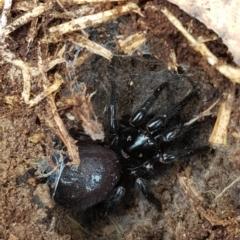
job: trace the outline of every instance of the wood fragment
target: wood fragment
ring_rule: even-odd
[[[55,59],[50,61],[51,62],[46,63],[44,67],[44,71],[47,72],[57,65],[62,63],[66,61],[61,57]]]
[[[72,12],[66,12],[66,11],[59,13],[61,12],[56,12],[54,11],[49,13],[49,17],[52,18],[56,18],[67,19],[71,20],[76,18],[77,17],[82,17],[82,16],[94,14],[96,10],[97,9],[101,8],[102,5],[95,3],[93,7],[92,4],[87,5],[83,5],[79,6],[74,10],[70,11]]]
[[[94,111],[91,101],[92,96],[97,92],[90,93],[92,94],[87,94],[87,88],[85,84],[80,82],[79,86],[80,90],[77,92],[73,92],[73,98],[69,99],[65,99],[68,106],[72,106],[73,107],[72,114],[73,115],[75,119],[81,119],[82,121],[82,126],[86,134],[91,137],[92,140],[99,140],[103,141],[104,139],[104,134],[103,127],[101,123],[99,123]]]
[[[199,114],[184,124],[186,126],[191,125],[197,121],[207,116],[212,115],[212,114],[211,110],[215,107],[220,100],[218,98],[214,103],[205,110],[203,111]]]
[[[9,105],[13,105],[18,102],[20,101],[18,100],[17,96],[5,96],[4,98],[4,102]]]
[[[223,42],[228,48],[229,52],[231,52],[235,62],[240,66],[240,50],[239,46],[240,40],[240,34],[239,36],[240,29],[239,22],[240,24],[239,5],[239,1],[237,0],[228,1],[220,0],[204,0],[192,1],[180,0],[168,0],[175,4],[184,11],[207,26],[208,29],[212,29],[221,38]]]
[[[55,79],[54,83],[50,86],[46,87],[41,93],[34,98],[29,101],[29,107],[32,107],[36,105],[45,98],[52,93],[58,90],[62,83],[64,82],[62,78],[59,74],[55,74]]]
[[[31,81],[31,74],[30,69],[28,64],[20,59],[17,59],[14,53],[7,49],[4,49],[4,47],[2,48],[0,48],[0,54],[3,60],[16,66],[20,68],[22,73],[23,79],[23,86],[22,97],[25,103],[28,104],[29,102],[30,97]]]
[[[223,102],[220,107],[218,113],[216,122],[214,126],[214,128],[209,138],[209,142],[214,145],[227,145],[227,140],[228,126],[230,119],[232,109],[232,105],[234,96],[232,93],[229,93],[226,101]]]
[[[76,65],[75,66],[77,67],[81,65],[88,59],[93,55],[91,54],[93,53],[89,52],[85,51],[87,52],[83,52],[83,54],[78,57],[76,61]]]
[[[190,43],[190,46],[196,50],[197,52],[201,53],[202,56],[205,57],[209,64],[216,68],[217,70],[231,81],[234,83],[240,83],[240,69],[232,66],[224,62],[219,60],[207,47],[204,43],[200,42],[199,42],[185,29],[182,24],[167,8],[160,9],[163,13],[174,26],[185,36]]]
[[[226,187],[222,190],[222,192],[215,197],[215,201],[216,200],[219,198],[229,189],[236,183],[239,181],[240,181],[240,176],[238,177]]]
[[[75,44],[87,49],[89,51],[99,55],[109,60],[109,61],[111,60],[113,55],[112,52],[100,45],[90,40],[85,37],[75,33],[70,34],[72,35],[67,35],[67,40]]]
[[[126,0],[60,0],[60,2],[64,5],[70,5],[79,4],[94,3],[102,3],[117,2],[126,2]]]
[[[32,11],[33,8],[37,6],[34,6],[27,1],[14,1],[14,6],[13,4],[12,10],[15,12],[27,12]],[[36,0],[38,1],[40,0]]]
[[[36,143],[40,142],[45,138],[45,134],[41,132],[40,133],[36,133],[32,135],[29,137],[28,136],[28,141],[33,142],[31,143]]]
[[[28,43],[27,47],[27,51],[29,51],[31,45],[37,33],[37,28],[38,18],[36,18],[32,20],[31,23],[30,30],[29,28],[28,34],[26,38],[26,40]]]
[[[69,135],[60,116],[59,116],[57,108],[55,102],[54,95],[53,93],[49,95],[48,94],[48,98],[52,113],[58,129],[56,129],[54,130],[58,133],[57,134],[61,139],[64,144],[67,148],[67,149],[71,162],[67,163],[70,165],[79,165],[81,161],[80,160],[78,149],[78,147],[77,147],[74,139],[70,136]]]
[[[80,164],[80,159],[78,151],[78,148],[75,143],[75,140],[70,137],[58,113],[57,108],[55,102],[55,94],[58,90],[62,83],[64,82],[60,74],[56,73],[55,72],[54,79],[54,84],[50,86],[48,86],[49,82],[47,77],[44,71],[44,66],[42,57],[41,46],[39,41],[37,51],[38,49],[38,67],[45,86],[44,85],[45,88],[42,93],[41,93],[34,99],[32,105],[30,101],[30,106],[32,106],[36,104],[42,99],[46,97],[48,97],[49,102],[54,119],[56,124],[58,128],[54,128],[55,131],[67,148],[70,160],[72,161],[67,164],[71,164],[78,165]],[[60,55],[62,51],[62,50],[66,48],[62,48],[59,52]],[[56,185],[55,189],[56,191],[57,183]],[[62,164],[64,164],[63,161]]]
[[[3,8],[5,0],[4,2],[4,0],[0,0],[0,10]]]
[[[12,5],[12,0],[4,0],[0,1],[0,7],[1,9],[3,5],[3,7],[0,18],[0,32],[7,24],[7,18],[10,12]],[[3,44],[5,41],[5,37],[3,36],[0,37],[0,42]]]
[[[11,233],[10,232],[8,239],[9,240],[19,240],[19,238],[14,235]]]
[[[140,32],[136,33],[127,37],[127,38],[123,40],[119,40],[118,42],[121,49],[125,54],[132,55],[133,52],[145,42],[146,42],[146,37],[144,33],[143,32]]]
[[[21,26],[32,20],[32,19],[37,17],[49,9],[51,4],[48,5],[42,4],[40,5],[32,10],[32,11],[25,14],[14,21],[2,29],[0,29],[0,38],[4,38],[12,32],[19,28]]]
[[[48,37],[55,40],[55,35],[59,36],[67,33],[79,30],[84,29],[91,26],[91,27],[107,22],[130,12],[134,12],[139,14],[139,15],[143,16],[140,9],[135,3],[130,2],[126,4],[121,6],[118,6],[110,10],[105,11],[95,14],[82,17],[73,20],[50,28],[49,31],[52,34]]]
[[[240,132],[233,132],[232,135],[234,138],[239,139],[240,139]]]
[[[42,24],[39,24],[38,26],[38,18],[34,18],[31,20],[31,24],[26,37],[26,41],[28,42],[27,48],[27,52],[26,55],[27,55],[34,39],[36,36],[38,32],[38,30]],[[32,8],[36,8],[37,7],[39,2],[37,1],[39,0],[32,0]]]
[[[176,54],[174,50],[175,49],[170,49],[170,51],[168,63],[168,70],[173,70],[177,72],[177,71],[179,64],[177,63],[177,59]]]
[[[180,186],[183,190],[189,199],[190,199],[195,210],[202,216],[213,226],[221,226],[226,227],[226,226],[239,224],[240,219],[238,218],[240,217],[224,219],[220,219],[216,214],[216,213],[209,209],[207,210],[205,210],[203,206],[202,199],[199,195],[196,190],[193,186],[192,184],[192,180],[182,176],[179,176],[179,180]]]

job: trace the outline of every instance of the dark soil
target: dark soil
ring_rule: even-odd
[[[135,239],[143,240],[152,239],[240,239],[239,226],[239,182],[237,181],[221,196],[217,197],[225,188],[238,178],[240,168],[239,161],[240,150],[239,140],[231,135],[240,132],[239,111],[239,85],[235,86],[235,95],[228,136],[228,146],[222,147],[211,146],[209,151],[184,158],[173,164],[163,165],[159,170],[159,175],[151,185],[151,189],[161,203],[161,212],[132,190],[106,217],[99,217],[94,210],[88,212],[87,218],[81,213],[63,208],[52,202],[47,184],[38,184],[33,177],[39,159],[49,159],[54,150],[55,131],[47,124],[52,117],[50,107],[46,98],[35,107],[30,108],[20,100],[23,85],[21,74],[18,69],[8,64],[4,64],[1,69],[0,82],[0,174],[0,239]],[[210,36],[212,31],[168,2],[159,0],[152,2],[139,1],[145,19],[134,14],[122,17],[112,22],[87,30],[92,40],[104,44],[115,53],[111,62],[94,54],[75,70],[74,77],[78,82],[84,82],[90,92],[97,91],[92,101],[98,121],[104,124],[106,144],[109,144],[108,121],[108,110],[111,88],[110,79],[116,82],[118,94],[118,119],[133,113],[162,81],[170,81],[169,89],[163,92],[153,109],[165,110],[182,99],[191,85],[197,96],[183,109],[182,116],[186,121],[210,106],[213,101],[218,98],[224,99],[226,95],[233,87],[229,81],[207,64],[205,60],[189,46],[188,42],[160,12],[155,10],[165,6],[187,27],[190,23],[193,36]],[[27,43],[25,39],[30,26],[27,24],[11,34],[8,40],[10,50],[33,66],[37,66],[37,42],[44,32],[42,28],[32,44],[28,55],[26,55]],[[147,32],[148,41],[145,47],[132,56],[127,56],[117,51],[116,36],[120,34],[126,36],[140,30]],[[199,146],[206,145],[215,120],[214,116],[205,119],[194,132],[195,140]],[[217,57],[227,62],[234,64],[226,46],[219,39],[206,44]],[[67,80],[56,97],[59,106],[65,101],[69,88],[67,77],[69,70],[64,63],[50,71],[49,77],[58,71]],[[180,72],[168,71],[169,56],[171,49],[175,51]],[[35,97],[42,89],[42,79],[32,79],[31,95]],[[79,121],[70,121],[66,116],[68,109],[60,112],[67,129],[80,126]],[[36,143],[32,142],[30,137],[43,132],[43,138]],[[192,180],[187,192],[181,181],[185,177]],[[14,11],[9,23],[22,14]],[[7,104],[6,97],[14,96],[12,104]],[[51,53],[44,52],[44,44],[42,48],[46,58]],[[52,52],[58,46],[52,43]],[[55,21],[50,24],[59,24],[60,20]],[[213,112],[217,113],[218,107]]]

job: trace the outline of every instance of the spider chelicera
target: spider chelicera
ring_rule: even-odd
[[[184,123],[179,122],[177,117],[183,108],[196,93],[192,92],[188,93],[181,101],[166,111],[162,114],[150,114],[149,111],[158,98],[162,91],[166,89],[169,83],[165,82],[161,83],[129,119],[129,125],[118,129],[116,117],[116,105],[117,99],[115,83],[113,81],[112,88],[112,95],[109,110],[109,119],[111,142],[110,146],[106,147],[93,142],[79,142],[79,152],[81,160],[80,166],[71,166],[63,165],[61,170],[57,175],[51,176],[49,182],[54,181],[56,186],[52,190],[52,195],[55,201],[64,206],[69,207],[77,207],[84,210],[99,203],[105,203],[102,205],[107,210],[116,202],[120,200],[125,193],[125,187],[123,183],[131,184],[137,188],[147,200],[155,204],[156,207],[160,207],[160,203],[153,193],[148,188],[148,179],[156,175],[156,167],[161,164],[170,163],[177,160],[182,157],[198,152],[202,148],[191,145],[185,145],[183,140],[186,135],[202,117],[210,114],[210,110],[213,106],[190,120]],[[52,156],[56,160],[57,156]]]

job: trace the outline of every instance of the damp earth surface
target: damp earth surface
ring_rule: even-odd
[[[239,200],[240,184],[237,180],[240,168],[239,161],[239,135],[232,134],[240,131],[239,114],[240,98],[239,85],[235,86],[235,96],[228,131],[228,146],[210,146],[210,150],[195,155],[182,158],[173,164],[163,165],[158,171],[158,175],[151,183],[151,190],[161,203],[161,211],[159,211],[139,194],[130,190],[123,200],[113,208],[109,215],[101,217],[94,208],[85,213],[66,209],[53,202],[47,185],[36,180],[35,175],[39,159],[49,159],[55,150],[54,143],[56,133],[49,124],[52,114],[47,99],[42,100],[37,106],[30,108],[20,100],[22,89],[22,77],[17,68],[12,68],[9,63],[1,66],[0,84],[0,185],[0,239],[125,239],[153,239],[240,239],[239,220],[240,209]],[[99,56],[93,54],[73,71],[76,82],[84,82],[89,92],[97,92],[91,99],[93,108],[99,122],[103,124],[106,144],[109,145],[108,110],[111,88],[110,80],[114,80],[117,87],[117,119],[133,113],[162,81],[166,80],[170,82],[169,88],[161,94],[153,109],[165,110],[181,100],[190,89],[196,91],[196,96],[184,108],[181,114],[186,121],[210,106],[216,98],[225,99],[226,95],[233,87],[229,80],[215,70],[197,53],[191,48],[186,40],[157,9],[165,6],[187,27],[191,28],[193,36],[210,36],[214,33],[201,23],[180,10],[176,6],[165,1],[139,1],[144,18],[132,14],[121,17],[111,22],[86,30],[93,40],[99,43],[108,42],[107,48],[115,52],[111,62]],[[26,56],[27,43],[26,38],[30,25],[26,24],[11,34],[8,40],[9,47],[17,56],[36,66],[38,41],[33,41]],[[114,41],[117,35],[127,36],[137,30],[147,32],[147,43],[130,57],[121,53]],[[200,145],[207,145],[218,111],[219,104],[213,111],[212,116],[204,119],[196,130],[194,141]],[[234,65],[231,55],[220,39],[205,43],[218,58]],[[67,117],[68,109],[62,108],[59,112],[67,129],[81,129],[81,123],[79,119],[72,120]],[[59,107],[68,95],[69,85],[65,83],[55,97]],[[59,72],[67,80],[69,68],[63,63],[52,69],[49,75]],[[42,87],[41,81],[33,78],[31,91],[34,97]],[[173,61],[170,56],[174,50],[178,67],[167,70]],[[13,11],[9,23],[20,16],[21,12]]]

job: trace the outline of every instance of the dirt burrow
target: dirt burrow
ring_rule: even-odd
[[[55,204],[50,197],[48,187],[44,184],[37,184],[33,178],[34,170],[39,159],[50,159],[50,155],[54,152],[53,141],[55,133],[48,123],[49,118],[52,118],[51,111],[46,99],[33,108],[28,108],[20,99],[22,88],[21,72],[7,63],[1,67],[0,102],[1,119],[0,124],[0,159],[1,163],[0,190],[0,239],[138,239],[228,239],[239,238],[237,216],[239,216],[239,182],[237,181],[219,197],[222,190],[239,177],[239,140],[234,133],[239,133],[239,86],[235,86],[235,96],[228,131],[228,147],[213,147],[207,152],[182,159],[174,164],[161,166],[157,180],[152,183],[152,189],[161,202],[163,211],[159,212],[140,196],[132,192],[105,218],[93,218],[83,223],[81,213],[76,214]],[[213,99],[219,97],[223,99],[232,87],[231,83],[206,63],[204,59],[189,46],[187,41],[168,21],[163,15],[154,11],[153,7],[159,8],[165,5],[186,27],[190,25],[193,36],[211,36],[212,31],[171,4],[164,1],[141,3],[144,19],[134,14],[120,18],[111,23],[105,24],[89,31],[97,42],[101,43],[117,34],[127,35],[137,30],[147,31],[148,42],[143,50],[130,58],[116,51],[117,46],[113,45],[115,55],[111,63],[95,54],[75,71],[78,82],[84,82],[91,91],[98,90],[92,102],[98,119],[104,125],[107,142],[108,136],[107,111],[110,88],[109,77],[113,71],[118,90],[118,119],[127,114],[131,114],[163,79],[170,78],[170,89],[163,94],[154,108],[165,109],[183,98],[189,81],[198,94],[183,111],[182,116],[187,119],[201,111],[210,104]],[[33,42],[29,54],[25,56],[27,43],[25,39],[30,25],[25,25],[10,35],[10,48],[16,55],[25,58],[32,66],[36,65],[37,40]],[[207,43],[211,51],[219,58],[232,64],[232,58],[223,42],[220,39]],[[206,144],[214,122],[214,118],[209,118],[200,125],[196,136],[198,144]],[[167,71],[171,49],[176,53],[177,62],[183,71],[180,75]],[[34,96],[42,88],[40,79],[33,79],[31,92]],[[73,122],[67,119],[64,110],[61,115],[68,129],[73,126],[79,126],[79,121]],[[51,75],[56,71],[66,76],[67,70],[64,63],[52,70]],[[65,96],[66,83],[56,97],[60,103]],[[42,133],[44,137],[35,144],[31,138],[37,133]],[[14,96],[12,103],[6,101],[6,96]],[[21,14],[18,12],[13,14],[9,22]],[[186,182],[184,177],[192,180]]]

